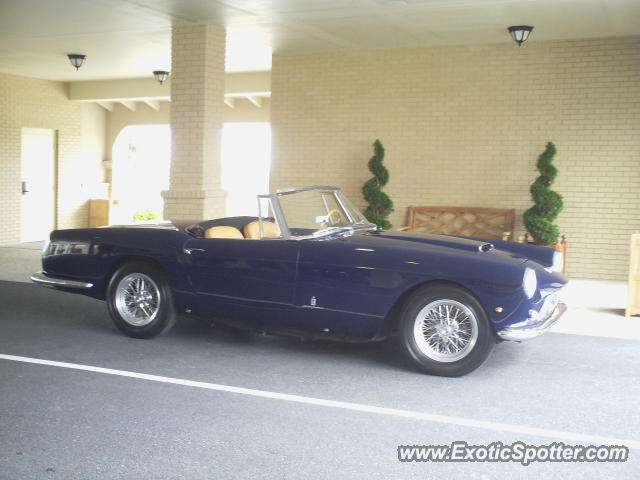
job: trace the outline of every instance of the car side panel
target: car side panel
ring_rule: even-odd
[[[198,303],[191,277],[195,261],[182,249],[202,241],[176,229],[164,228],[98,228],[55,231],[50,240],[87,242],[90,246],[89,254],[67,254],[43,258],[43,270],[50,276],[93,283],[94,287],[81,293],[102,299],[110,277],[119,264],[128,258],[146,258],[157,262],[166,272],[175,294],[177,307],[181,311],[200,311],[212,315],[240,319],[257,318],[262,322],[300,329],[369,338],[375,337],[381,331],[389,313],[402,296],[416,286],[433,281],[449,281],[465,287],[476,296],[485,309],[495,330],[523,319],[540,298],[527,299],[523,294],[522,277],[525,267],[498,249],[487,252],[461,250],[441,245],[427,245],[412,237],[399,235],[359,234],[325,240],[313,239],[290,242],[299,253],[298,261],[291,255],[287,255],[286,275],[288,283],[294,279],[290,292],[282,285],[281,270],[275,269],[260,270],[265,276],[253,277],[259,282],[260,298],[254,298],[241,288],[237,295],[227,292],[227,296],[236,297],[242,301],[209,298],[205,305]],[[550,273],[537,263],[528,262],[538,273],[539,289],[560,287],[567,281],[561,275]],[[209,267],[215,269],[241,259],[222,249]],[[242,285],[242,271],[236,269],[235,285]],[[224,272],[218,272],[217,281],[226,288]],[[267,241],[238,240],[254,246]],[[247,262],[246,274],[255,273]],[[276,287],[272,295],[271,285]]]
[[[164,269],[171,284],[178,307],[182,310],[189,309],[193,302],[193,291],[185,268],[182,246],[189,236],[177,230],[144,228],[99,228],[95,229],[75,229],[55,231],[51,234],[51,241],[88,242],[90,246],[88,254],[68,254],[43,257],[43,271],[49,276],[92,283],[94,287],[81,293],[98,298],[103,298],[110,278],[117,267],[125,260],[132,257],[146,259],[156,262]]]
[[[191,254],[185,256],[185,263],[198,301],[194,312],[209,315],[230,315],[244,317],[251,315],[258,318],[264,323],[278,323],[292,306],[296,276],[299,242],[279,239],[252,240],[248,239],[194,239],[187,240],[184,246]]]
[[[471,291],[484,306],[491,321],[499,325],[503,319],[494,309],[502,306],[502,312],[511,312],[517,309],[523,301],[521,282],[522,269],[502,261],[491,262],[489,254],[464,252],[441,247],[424,248],[424,246],[407,244],[401,249],[374,235],[355,235],[348,237],[326,241],[302,241],[294,303],[301,313],[297,320],[315,329],[325,328],[337,333],[373,337],[379,332],[385,318],[399,298],[412,287],[432,281],[447,281],[458,284]]]

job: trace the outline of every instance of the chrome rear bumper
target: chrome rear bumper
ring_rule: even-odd
[[[34,282],[45,286],[56,287],[68,288],[81,289],[89,289],[93,287],[92,283],[81,282],[51,277],[47,276],[42,272],[38,272],[31,275],[30,279]]]
[[[534,315],[522,322],[511,325],[497,332],[498,337],[503,340],[520,342],[534,338],[545,332],[559,320],[566,310],[566,305],[562,303],[557,303],[551,314],[546,317],[541,319]],[[537,314],[539,312],[533,312]]]

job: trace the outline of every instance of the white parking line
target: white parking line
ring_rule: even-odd
[[[420,420],[438,423],[464,426],[488,430],[538,436],[580,442],[587,444],[624,445],[633,449],[640,449],[640,441],[628,440],[618,438],[575,433],[571,432],[478,420],[368,405],[289,394],[189,380],[93,366],[26,357],[0,354],[0,359],[18,362],[50,366],[105,374],[205,389],[306,404],[369,413]]]

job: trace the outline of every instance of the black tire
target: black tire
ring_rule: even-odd
[[[115,272],[110,281],[107,290],[106,301],[110,315],[116,327],[130,337],[145,339],[152,338],[169,331],[175,323],[176,315],[173,296],[168,279],[160,268],[151,264],[140,261],[133,261],[125,264]],[[139,297],[145,310],[129,300],[135,290],[128,290],[128,287],[134,287],[135,282],[140,280],[148,287],[139,290],[144,297]],[[154,315],[149,315],[152,311]]]
[[[417,369],[422,372],[433,375],[454,377],[464,375],[476,369],[487,359],[495,344],[495,337],[490,327],[487,315],[480,303],[469,293],[463,289],[452,285],[428,285],[418,289],[409,296],[401,310],[398,337],[401,347]],[[448,305],[452,316],[456,314],[458,321],[448,321],[442,318],[440,312],[445,312]],[[451,354],[439,350],[449,348],[455,351]]]

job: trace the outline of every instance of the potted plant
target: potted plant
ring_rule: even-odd
[[[560,236],[560,230],[554,222],[563,208],[563,197],[550,188],[558,174],[557,168],[552,163],[557,151],[554,143],[548,142],[544,151],[537,159],[537,169],[540,174],[531,186],[530,190],[534,205],[523,213],[523,218],[527,233],[526,238],[528,242],[530,234],[533,244],[552,247],[563,253],[566,259],[566,240],[564,236]]]
[[[393,203],[389,197],[381,190],[389,181],[389,174],[383,163],[385,151],[380,141],[376,140],[373,145],[374,153],[368,163],[368,167],[374,176],[365,183],[362,188],[364,199],[369,203],[364,213],[365,217],[380,228],[386,230],[390,229],[392,225],[387,218],[390,213],[393,212]]]

